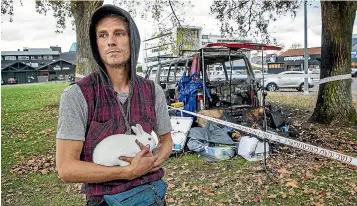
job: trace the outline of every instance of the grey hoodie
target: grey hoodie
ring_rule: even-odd
[[[94,11],[91,18],[91,22],[89,30],[90,44],[94,58],[100,67],[99,70],[101,74],[109,84],[112,86],[111,82],[107,74],[104,64],[101,59],[96,41],[96,30],[95,32],[96,24],[107,14],[115,14],[119,15],[127,19],[129,29],[130,47],[130,69],[129,73],[131,82],[133,83],[135,79],[136,75],[136,67],[139,55],[140,47],[140,41],[141,43],[139,32],[135,23],[132,18],[128,12],[120,8],[113,5],[106,4],[100,7]]]
[[[130,65],[128,73],[130,78],[130,89],[129,93],[127,106],[125,115],[123,106],[119,101],[119,107],[123,116],[124,116],[126,130],[126,134],[131,134],[130,121],[131,114],[130,116],[131,99],[133,91],[136,74],[136,66],[139,54],[140,46],[140,39],[139,32],[137,28],[135,23],[129,13],[122,9],[118,7],[111,5],[103,5],[93,12],[90,26],[89,31],[90,43],[94,59],[95,59],[100,67],[99,69],[103,82],[108,84],[110,88],[114,90],[112,83],[109,77],[99,53],[98,48],[96,41],[96,24],[104,17],[109,15],[114,14],[124,17],[128,23],[130,43]]]

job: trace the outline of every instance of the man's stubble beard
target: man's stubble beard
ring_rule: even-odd
[[[129,62],[130,62],[130,56],[126,59],[127,60],[120,63],[114,63],[112,64],[107,61],[107,60],[102,58],[102,60],[104,63],[105,64],[112,68],[114,68],[118,69],[124,67],[124,66],[127,67]]]

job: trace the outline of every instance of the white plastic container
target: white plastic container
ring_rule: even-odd
[[[257,138],[248,136],[243,136],[240,140],[239,144],[238,153],[241,156],[249,161],[256,161],[263,160],[264,158],[264,143],[263,141],[259,141]],[[270,156],[269,155],[269,145],[270,144],[266,143],[266,157]]]
[[[171,116],[170,119],[172,129],[171,133],[173,141],[172,151],[174,151],[178,152],[182,151],[185,145],[187,140],[187,136],[190,129],[192,125],[193,119],[192,117],[183,117]]]

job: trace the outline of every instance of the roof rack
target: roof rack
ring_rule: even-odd
[[[201,49],[208,48],[217,47],[235,49],[239,49],[256,50],[280,50],[283,48],[276,46],[268,45],[264,44],[250,43],[237,43],[233,42],[227,43],[223,42],[221,43],[214,43],[208,44],[203,48]]]

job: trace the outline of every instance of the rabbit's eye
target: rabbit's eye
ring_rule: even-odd
[[[151,138],[148,138],[149,141],[151,141]]]

